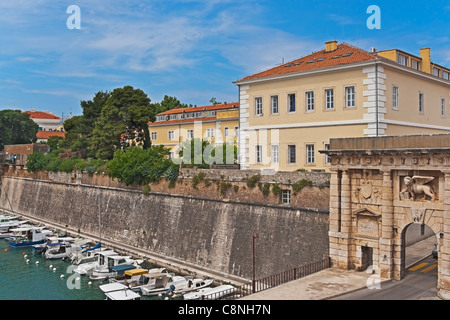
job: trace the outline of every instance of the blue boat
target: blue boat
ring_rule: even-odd
[[[54,233],[50,230],[46,230],[42,227],[23,227],[21,228],[11,229],[12,235],[10,241],[9,239],[9,244],[13,247],[24,247],[31,246],[44,243],[49,235],[50,236]]]

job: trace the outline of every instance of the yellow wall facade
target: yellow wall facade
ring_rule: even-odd
[[[304,75],[281,77],[267,81],[259,79],[239,84],[240,94],[240,161],[242,169],[273,169],[283,171],[294,171],[300,169],[328,171],[330,167],[325,158],[319,151],[325,149],[331,138],[419,134],[450,133],[450,82],[419,71],[388,62],[376,61],[353,67],[338,67],[326,71],[310,72]],[[346,90],[349,86],[355,89],[355,104],[351,107],[346,107]],[[333,88],[334,98],[334,108],[329,111],[326,106],[326,96],[325,91]],[[307,110],[307,92],[314,92],[314,110]],[[296,154],[296,163],[289,163],[289,155],[288,146],[295,146]],[[289,94],[295,94],[296,112],[289,112]],[[278,96],[278,114],[271,111],[271,100],[272,96]],[[278,164],[272,160],[272,147],[278,143]],[[397,107],[393,106],[393,87],[397,87],[398,102]],[[312,151],[309,146],[314,145],[314,162],[310,163],[307,153]],[[421,92],[423,100],[423,111],[419,112],[419,96]],[[445,99],[444,114],[441,114],[441,100]]]
[[[219,143],[226,142],[236,142],[239,129],[239,122],[237,118],[231,119],[224,118],[219,120],[182,122],[173,124],[151,124],[149,127],[150,137],[156,137],[156,139],[152,139],[152,145],[163,145],[173,151],[174,151],[179,144],[185,141],[198,138],[202,140],[206,140],[210,142],[215,142]],[[208,137],[208,131],[213,133],[213,137]],[[225,131],[228,131],[228,137],[225,137]],[[193,136],[187,131],[191,130]],[[168,139],[170,135],[172,139]]]

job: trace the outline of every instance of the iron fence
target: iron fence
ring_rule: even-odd
[[[280,285],[318,272],[330,268],[330,259],[328,258],[323,259],[323,260],[285,271],[277,274],[262,278],[253,281],[238,287],[210,294],[198,296],[198,300],[232,300],[272,288]]]

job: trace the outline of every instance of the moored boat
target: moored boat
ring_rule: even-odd
[[[215,300],[223,297],[230,294],[234,293],[236,290],[235,286],[229,285],[219,285],[221,286],[214,287],[204,288],[194,292],[187,293],[183,295],[184,300],[199,300],[203,299],[208,300]]]
[[[142,295],[149,296],[153,296],[163,294],[167,295],[171,293],[176,294],[181,294],[203,288],[212,284],[213,280],[195,279],[189,276],[173,276],[169,274],[162,274],[160,277],[155,279],[154,283],[146,285],[140,287]]]
[[[103,280],[108,277],[113,276],[119,275],[125,271],[131,269],[140,268],[140,264],[144,261],[142,260],[138,260],[132,259],[130,256],[113,255],[105,257],[105,264],[100,264],[91,269],[87,274],[91,280]],[[122,268],[119,266],[123,266]],[[112,268],[115,267],[115,269]]]
[[[11,229],[12,233],[12,239],[10,239],[9,244],[14,247],[23,247],[30,246],[43,243],[48,239],[46,238],[54,233],[50,230],[46,230],[42,227],[23,227],[21,228]]]
[[[140,300],[141,296],[137,293],[131,290],[126,286],[124,284],[118,283],[108,283],[110,284],[100,285],[99,287],[105,294],[107,300]]]

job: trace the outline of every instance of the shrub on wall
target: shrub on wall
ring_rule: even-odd
[[[306,186],[312,186],[312,181],[304,179],[303,179],[293,184],[292,183],[292,187],[295,192],[299,192],[300,191]]]

